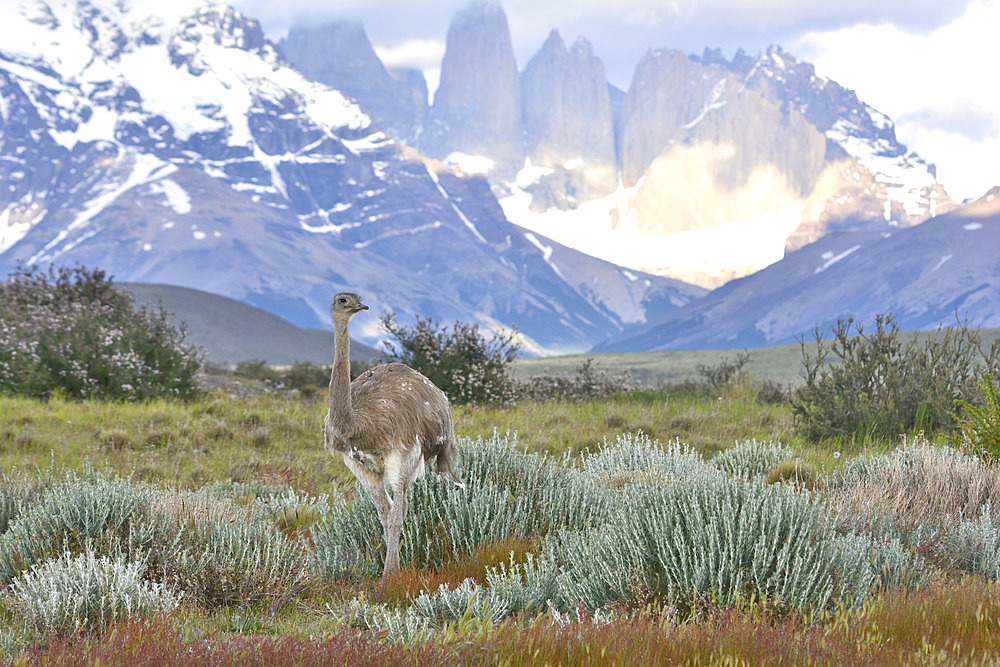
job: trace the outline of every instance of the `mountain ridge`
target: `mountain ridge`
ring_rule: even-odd
[[[412,138],[420,151],[469,173],[485,174],[511,222],[571,247],[631,269],[678,278],[710,288],[765,267],[785,254],[834,230],[885,231],[914,224],[954,207],[932,167],[897,141],[892,120],[857,98],[854,92],[816,73],[814,67],[774,45],[754,57],[741,50],[730,61],[711,48],[698,57],[667,48],[650,49],[637,66],[628,90],[614,102],[603,74],[603,64],[582,37],[569,50],[554,29],[518,75],[504,10],[496,3],[472,3],[456,14],[451,26],[441,74],[440,95],[427,109],[427,131]],[[562,136],[551,131],[553,118],[575,130]],[[740,239],[719,255],[720,239],[732,234]],[[611,138],[595,150],[594,136]],[[459,40],[460,33],[476,34],[477,39]],[[520,131],[513,129],[520,103]],[[573,113],[572,106],[588,108],[588,113]]]

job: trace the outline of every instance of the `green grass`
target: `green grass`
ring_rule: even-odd
[[[517,538],[486,546],[435,569],[409,565],[383,588],[372,578],[352,577],[336,581],[313,577],[305,586],[262,603],[207,605],[192,595],[183,599],[180,608],[162,618],[121,622],[85,636],[45,641],[6,634],[15,623],[0,594],[0,660],[6,649],[29,664],[118,664],[131,662],[195,664],[210,658],[213,664],[265,664],[279,660],[293,664],[650,664],[670,661],[706,664],[916,664],[935,660],[949,664],[1000,660],[997,624],[1000,617],[1000,588],[982,577],[938,571],[918,588],[877,594],[860,607],[820,619],[804,614],[772,614],[766,604],[749,603],[729,609],[714,608],[710,602],[683,621],[654,598],[646,608],[618,609],[614,622],[559,624],[551,611],[533,623],[516,617],[496,626],[470,618],[448,623],[430,639],[415,646],[400,646],[366,629],[351,629],[327,609],[358,597],[391,610],[407,608],[420,593],[471,577],[483,583],[487,569],[503,562],[525,563],[526,554],[539,552],[541,539]],[[354,477],[321,447],[325,391],[312,398],[264,393],[239,399],[222,390],[191,402],[155,401],[139,404],[66,401],[58,397],[45,401],[0,396],[0,469],[81,470],[88,466],[154,483],[167,494],[178,488],[196,490],[221,483],[234,501],[247,502],[260,487],[293,488],[313,495],[353,493]],[[576,455],[639,429],[663,443],[679,438],[707,457],[749,439],[782,443],[822,478],[853,456],[891,450],[899,443],[870,439],[862,444],[808,443],[796,431],[789,406],[760,404],[753,384],[734,385],[717,396],[701,396],[658,389],[587,402],[524,402],[509,408],[455,406],[456,433],[469,438],[510,430],[519,433],[518,443],[530,451]],[[295,521],[277,524],[294,539],[309,541],[308,529]]]
[[[135,475],[139,479],[172,484],[192,489],[211,482],[232,481],[295,487],[310,492],[326,488],[349,475],[342,463],[332,460],[322,447],[322,423],[326,409],[320,401],[299,401],[263,394],[255,398],[234,400],[219,392],[189,403],[160,400],[143,403],[74,402],[55,398],[45,401],[0,396],[0,467],[45,468],[52,466],[78,468],[86,461],[100,469]]]
[[[763,405],[757,402],[755,392],[751,386],[738,386],[717,396],[705,398],[687,393],[653,390],[621,395],[610,399],[578,402],[523,402],[511,408],[494,408],[458,405],[454,410],[457,432],[471,436],[492,434],[493,429],[518,432],[521,443],[530,450],[558,454],[569,452],[575,455],[588,448],[595,449],[605,438],[613,442],[615,435],[640,431],[663,442],[678,439],[707,455],[729,448],[738,440],[759,439],[806,445],[795,433],[790,409],[785,405]]]
[[[218,481],[250,482],[268,485],[287,485],[316,494],[350,481],[351,476],[341,461],[328,455],[322,446],[322,424],[326,412],[325,391],[310,399],[264,394],[237,400],[219,391],[188,403],[160,400],[143,403],[78,402],[54,398],[46,402],[0,395],[0,467],[80,467],[83,463],[143,479],[193,488]],[[811,462],[831,466],[833,452],[884,449],[885,443],[846,448],[833,443],[811,445],[796,434],[789,406],[760,404],[751,385],[741,385],[712,398],[657,389],[586,402],[521,402],[513,407],[453,406],[457,435],[473,438],[511,430],[528,451],[575,455],[623,433],[640,431],[663,442],[678,439],[708,456],[748,439],[782,442]]]

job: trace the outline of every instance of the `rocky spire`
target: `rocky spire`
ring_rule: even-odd
[[[444,158],[454,151],[486,156],[494,160],[499,168],[516,167],[523,153],[523,141],[520,121],[519,82],[506,15],[499,5],[491,3],[472,3],[456,14],[449,28],[440,81],[420,143],[421,152],[435,157]]]
[[[595,163],[613,166],[615,160],[612,115],[606,77],[603,64],[594,54],[590,43],[580,37],[568,51],[558,31],[553,30],[539,51],[528,63],[521,77],[524,122],[528,154],[536,164],[555,161],[581,160],[585,163]]]

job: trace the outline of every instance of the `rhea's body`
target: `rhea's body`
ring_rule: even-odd
[[[326,446],[330,452],[342,454],[346,464],[359,478],[363,475],[384,478],[386,484],[394,487],[404,472],[414,475],[410,480],[422,476],[425,462],[436,462],[438,474],[452,473],[450,451],[454,446],[454,431],[447,396],[423,375],[402,363],[393,363],[368,369],[350,384],[350,395],[354,413],[354,428],[345,430],[331,428],[331,420],[337,409],[332,405],[326,419]],[[415,471],[410,464],[417,458],[420,462]]]

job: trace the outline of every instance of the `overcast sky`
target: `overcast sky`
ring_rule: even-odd
[[[815,63],[818,73],[858,92],[859,97],[895,120],[899,139],[938,167],[938,178],[955,199],[977,198],[1000,179],[1000,0],[650,0],[504,0],[518,65],[521,69],[555,27],[569,44],[579,36],[586,37],[604,62],[611,83],[627,90],[635,66],[648,49],[667,47],[700,54],[705,47],[721,48],[728,58],[740,47],[754,55],[771,44],[779,44],[795,56]],[[322,21],[347,18],[362,21],[375,48],[389,65],[421,67],[435,86],[450,18],[468,0],[235,0],[234,6],[260,20],[269,36],[280,39],[296,21],[312,25]]]

